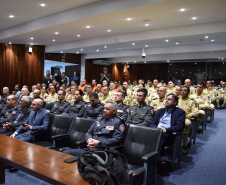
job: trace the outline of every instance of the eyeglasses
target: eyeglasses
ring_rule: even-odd
[[[20,100],[20,102],[25,103],[26,103],[26,101]]]

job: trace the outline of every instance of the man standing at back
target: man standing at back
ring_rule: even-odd
[[[43,104],[43,100],[39,99],[34,99],[31,105],[32,110],[28,118],[24,123],[24,124],[19,127],[10,137],[25,141],[29,142],[33,142],[35,137],[35,136],[31,134],[31,131],[37,131],[37,134],[40,134],[45,132],[48,130],[50,119],[50,115],[46,110],[42,108]]]

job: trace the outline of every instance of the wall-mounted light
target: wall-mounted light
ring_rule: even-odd
[[[32,47],[29,47],[29,53],[32,53]]]

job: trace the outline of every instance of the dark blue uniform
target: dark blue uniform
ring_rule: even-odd
[[[50,112],[56,114],[62,114],[63,113],[65,109],[69,107],[70,103],[65,100],[61,102],[59,101],[55,102],[54,106],[53,107]]]
[[[90,118],[95,119],[98,117],[103,116],[103,112],[104,106],[102,103],[98,103],[98,104],[94,106],[93,107],[91,103],[88,103],[86,106],[84,116],[82,117],[86,118]]]
[[[75,117],[81,117],[83,116],[85,112],[85,108],[86,102],[84,102],[83,100],[79,102],[75,101],[73,101],[68,108],[64,110],[63,115],[67,115]]]
[[[1,100],[0,101],[0,107],[5,107],[6,106],[6,102],[7,98],[10,94],[6,94],[8,95],[3,95]]]
[[[116,116],[117,115],[120,117],[126,122],[128,115],[129,111],[129,107],[126,105],[122,103],[118,105]]]
[[[125,130],[125,126],[124,121],[117,116],[115,116],[107,120],[103,117],[98,117],[96,120],[92,125],[88,131],[85,139],[86,141],[91,138],[96,140],[100,141],[99,145],[98,146],[103,148],[120,145],[123,139]],[[72,149],[64,151],[65,153],[77,156],[83,153],[88,150],[90,149],[88,148],[84,148],[86,149]]]
[[[0,114],[0,125],[1,125],[7,122],[13,117],[16,115],[17,111],[17,107],[16,106],[10,107],[12,108],[5,106]]]

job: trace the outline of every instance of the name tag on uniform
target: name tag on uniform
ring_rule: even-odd
[[[106,126],[106,129],[109,130],[114,130],[114,126]]]
[[[117,112],[122,113],[123,113],[123,110],[117,110]]]

